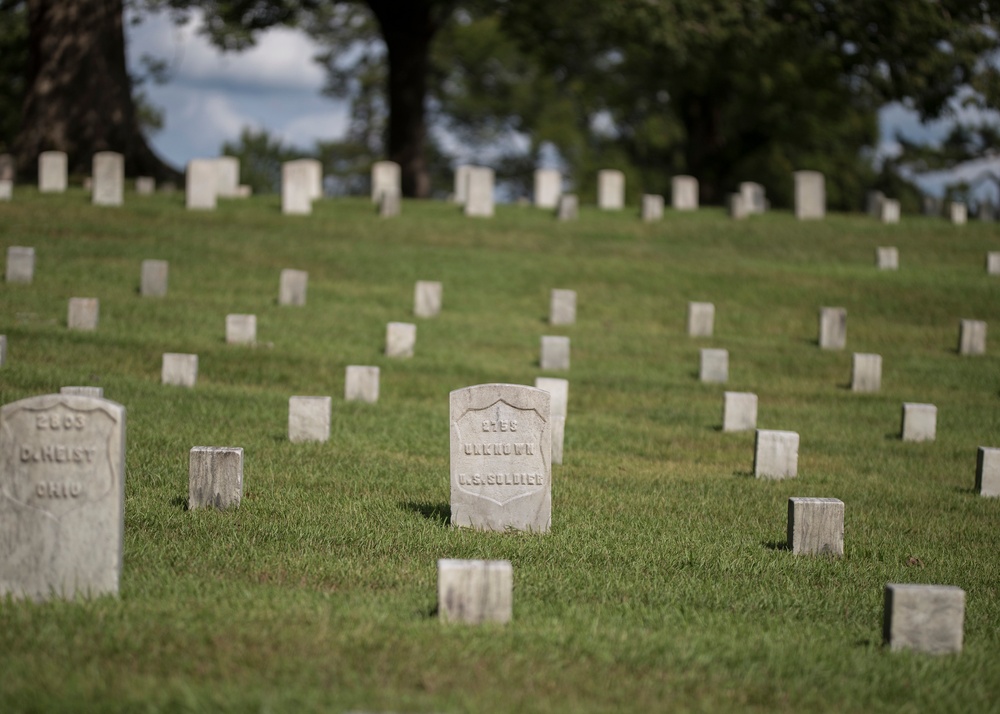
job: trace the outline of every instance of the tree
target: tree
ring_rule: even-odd
[[[28,59],[28,34],[27,11],[23,0],[0,0],[0,14],[3,18],[0,28],[0,154],[12,151],[20,123],[20,114],[24,98]]]

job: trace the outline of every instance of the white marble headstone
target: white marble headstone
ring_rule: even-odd
[[[797,219],[803,220],[824,218],[826,209],[825,178],[822,173],[815,171],[797,171],[793,173],[794,185],[795,215]]]
[[[537,169],[534,173],[534,205],[539,208],[552,209],[556,208],[562,191],[562,175],[558,169]]]
[[[598,171],[598,205],[601,210],[619,210],[624,207],[625,195],[625,178],[622,171],[610,169]]]
[[[92,162],[93,185],[92,196],[92,203],[96,205],[119,206],[123,204],[124,190],[124,156],[116,152],[105,151],[95,153]]]
[[[62,193],[66,191],[68,183],[68,158],[66,153],[61,151],[47,151],[40,154],[38,160],[38,181],[39,191],[43,193]]]

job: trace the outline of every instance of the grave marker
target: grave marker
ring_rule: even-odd
[[[552,289],[550,295],[550,312],[549,321],[551,325],[570,325],[575,324],[576,312],[576,291],[567,289]]]
[[[541,336],[540,361],[540,367],[544,370],[568,370],[570,367],[570,338],[562,336]]]
[[[75,297],[69,299],[68,306],[68,317],[67,324],[69,329],[77,330],[90,331],[96,330],[98,324],[99,314],[99,300],[96,298],[85,298]]]
[[[286,215],[311,215],[313,187],[313,168],[303,160],[287,161],[282,164],[281,191],[281,197],[282,213]]]
[[[221,510],[239,506],[242,498],[243,490],[243,449],[238,447],[216,447],[200,446],[191,448],[189,454],[189,487],[188,510],[206,507],[212,507]]]
[[[421,318],[429,318],[437,316],[440,312],[442,304],[443,287],[441,282],[435,281],[417,281],[415,285],[414,300],[414,315]]]
[[[961,355],[981,355],[986,353],[986,341],[987,323],[983,321],[962,319],[960,323],[959,339],[958,350]]]
[[[469,165],[461,165],[455,168],[454,179],[454,202],[462,206],[466,203],[468,195],[468,182],[469,172],[473,167]]]
[[[951,223],[955,225],[965,225],[967,221],[967,207],[964,203],[954,202],[949,203],[949,213]]]
[[[188,387],[195,387],[198,371],[198,354],[162,353],[161,383],[165,385]]]
[[[562,189],[562,175],[557,169],[537,169],[534,173],[534,205],[539,208],[552,209],[557,207]]]
[[[464,205],[464,215],[471,217],[492,217],[494,213],[494,173],[493,169],[482,167],[468,167],[467,177],[466,199]]]
[[[851,387],[852,391],[868,393],[880,391],[882,367],[882,358],[879,354],[854,353],[852,357],[852,366]]]
[[[976,490],[981,496],[990,497],[1000,497],[1000,449],[996,448],[979,447],[977,453]]]
[[[941,199],[931,196],[926,195],[922,197],[922,211],[925,216],[933,216],[940,217],[942,210],[942,204]]]
[[[122,154],[116,152],[105,151],[95,153],[92,160],[93,185],[92,194],[92,203],[96,205],[119,206],[123,204],[124,188],[124,158]]]
[[[7,335],[0,335],[0,367],[4,366],[6,362],[7,348]]]
[[[899,259],[898,258],[898,251],[896,247],[878,247],[876,250],[876,265],[879,270],[898,270]]]
[[[825,179],[822,173],[815,171],[797,171],[793,173],[794,179],[795,215],[798,220],[824,219],[826,206]]]
[[[579,212],[578,205],[578,197],[574,194],[562,194],[559,198],[557,209],[557,220],[564,221],[577,220]]]
[[[279,305],[294,306],[304,306],[306,302],[308,279],[308,271],[292,269],[283,269],[280,274],[279,281]]]
[[[662,220],[664,209],[664,199],[662,195],[643,194],[641,198],[641,220],[645,222],[654,222]]]
[[[886,198],[883,192],[875,190],[871,190],[866,193],[866,213],[873,218],[880,219],[882,215],[882,205]]]
[[[1000,275],[1000,252],[988,252],[986,262],[987,273],[990,275]]]
[[[754,182],[743,182],[739,184],[739,194],[742,200],[743,205],[747,214],[763,214],[766,210],[767,205],[765,189],[761,184]]]
[[[900,220],[900,204],[898,200],[894,199],[884,199],[881,204],[879,217],[882,223],[887,224],[898,224]]]
[[[325,442],[329,440],[331,418],[332,398],[328,396],[291,396],[289,400],[288,433],[290,441],[294,443],[307,442]]]
[[[688,306],[687,327],[688,335],[694,337],[712,337],[714,328],[714,319],[715,309],[713,303],[703,302],[689,302]]]
[[[511,562],[504,560],[498,561],[441,559],[437,561],[438,577],[438,616],[441,622],[471,624],[480,624],[485,622],[508,623],[512,616],[512,592],[513,580]]]
[[[38,160],[38,185],[40,193],[62,193],[66,191],[68,182],[67,165],[67,153],[60,151],[48,151],[40,153]]]
[[[735,392],[724,391],[722,427],[724,432],[733,432],[755,430],[757,422],[758,408],[758,397],[755,393]]]
[[[961,652],[963,646],[965,599],[965,591],[954,586],[919,584],[898,584],[890,583],[885,586],[884,601],[883,638],[890,651],[908,650],[931,654],[944,654]]]
[[[401,168],[398,163],[391,161],[378,161],[373,164],[371,170],[371,201],[379,205],[386,194],[397,197],[401,195]]]
[[[841,500],[832,498],[811,498],[793,497],[788,499],[787,536],[787,546],[792,553],[798,555],[826,555],[841,557],[844,553],[844,504]]]
[[[795,432],[757,429],[755,439],[755,452],[753,469],[755,477],[767,479],[780,479],[797,477],[797,465],[799,445],[799,434]]]
[[[410,323],[390,322],[387,324],[385,353],[386,357],[407,358],[412,357],[414,353],[416,334],[416,325]]]
[[[701,382],[706,383],[724,383],[728,381],[728,351],[724,349],[700,349],[700,364],[699,377]]]
[[[698,208],[699,204],[699,187],[698,180],[692,176],[682,175],[672,177],[672,207],[676,210],[694,210]]]
[[[13,181],[5,179],[0,179],[0,201],[11,201],[13,197]]]
[[[748,208],[743,196],[738,193],[730,193],[727,197],[727,202],[728,216],[733,219],[740,220],[747,218],[749,214]]]
[[[846,345],[846,309],[841,307],[821,307],[819,314],[819,333],[818,342],[821,349],[837,350],[844,349]]]
[[[187,163],[185,187],[186,208],[196,210],[214,210],[217,204],[218,182],[215,163],[209,159],[193,159]]]
[[[35,260],[35,247],[15,246],[10,246],[7,250],[6,275],[6,283],[21,283],[30,284],[33,279]]]
[[[913,441],[918,442],[935,440],[936,434],[936,423],[937,407],[931,404],[919,403],[904,403],[902,409],[902,416],[901,437],[903,441]]]
[[[216,196],[224,198],[240,198],[240,159],[230,156],[221,156],[211,160],[215,176]]]
[[[378,215],[382,218],[389,218],[398,216],[401,212],[401,198],[399,193],[388,191],[383,191],[378,202]]]
[[[169,262],[164,260],[143,260],[141,264],[140,293],[142,297],[165,297],[168,290],[168,280]]]
[[[227,344],[254,344],[256,341],[257,330],[256,315],[252,314],[230,314],[226,316],[226,340]]]
[[[364,366],[350,365],[346,367],[345,382],[345,401],[361,401],[369,403],[376,403],[379,397],[380,375],[380,369],[376,366]]]
[[[598,174],[598,207],[603,210],[619,210],[624,207],[625,189],[625,178],[623,172],[616,170],[600,170]]]
[[[559,378],[539,377],[535,380],[535,388],[544,390],[550,394],[551,451],[551,463],[561,465],[563,461],[563,450],[568,401],[568,380]]]
[[[69,395],[81,396],[100,399],[104,398],[103,388],[94,386],[65,386],[60,388],[60,394]]]
[[[138,195],[150,195],[154,194],[156,185],[155,178],[146,176],[140,176],[135,179],[135,190]]]

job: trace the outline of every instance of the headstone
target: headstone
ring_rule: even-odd
[[[844,349],[846,345],[846,309],[841,307],[821,307],[819,314],[819,347],[823,349],[836,350]]]
[[[13,155],[8,153],[0,154],[0,181],[10,181],[12,184],[15,178],[15,164]]]
[[[782,479],[796,477],[799,445],[799,434],[795,432],[757,429],[755,439],[755,452],[753,469],[755,477],[767,479]]]
[[[99,314],[99,300],[96,298],[85,298],[75,297],[69,299],[68,308],[68,317],[67,324],[69,329],[78,330],[91,331],[96,330],[98,324]]]
[[[933,196],[928,196],[926,195],[922,197],[922,211],[925,216],[939,217],[941,214],[941,200]]]
[[[221,156],[212,160],[216,179],[216,193],[218,197],[227,198],[238,198],[240,181],[240,159],[230,156]]]
[[[478,560],[439,559],[437,563],[438,573],[438,617],[441,622],[469,624],[494,623],[508,623],[512,616],[512,597],[513,579],[511,562],[506,560],[490,561]]]
[[[312,167],[303,160],[287,161],[282,164],[281,193],[282,213],[286,215],[311,215],[312,203]]]
[[[544,370],[568,370],[570,367],[570,338],[562,336],[541,336],[540,361],[540,367]]]
[[[11,246],[7,248],[6,271],[5,280],[9,283],[23,283],[30,284],[33,279],[35,260],[35,247]]]
[[[256,341],[257,330],[256,315],[250,314],[230,314],[226,316],[226,344],[254,344]]]
[[[414,315],[421,318],[429,318],[437,316],[440,312],[442,305],[442,299],[443,287],[441,282],[433,281],[417,281],[415,285],[414,302]]]
[[[11,201],[13,197],[13,181],[6,179],[0,179],[0,201]]]
[[[253,193],[253,189],[251,185],[243,184],[238,185],[235,193],[232,198],[246,199],[251,197]]]
[[[825,179],[822,173],[815,171],[797,171],[793,173],[795,188],[794,192],[795,200],[795,215],[798,220],[821,219],[825,217],[826,204]]]
[[[996,208],[991,201],[986,200],[979,203],[979,208],[978,217],[981,222],[994,222],[996,218]]]
[[[988,252],[986,261],[987,273],[990,275],[1000,275],[1000,252]]]
[[[87,386],[65,386],[60,388],[60,394],[69,395],[81,396],[100,399],[104,398],[103,387]]]
[[[492,217],[494,213],[494,169],[483,167],[469,167],[467,174],[466,200],[464,204],[464,215],[472,217]]]
[[[186,170],[186,208],[200,210],[214,210],[217,204],[218,186],[216,167],[214,161],[207,159],[194,159],[188,162]]]
[[[960,321],[960,329],[958,350],[961,355],[981,355],[986,353],[986,343],[987,323],[984,321],[964,319]]]
[[[564,221],[577,220],[579,215],[578,202],[578,197],[574,194],[562,194],[559,198],[556,213],[557,220]]]
[[[345,382],[345,401],[361,401],[371,403],[376,403],[379,397],[380,375],[380,369],[376,366],[364,366],[350,365],[346,367]]]
[[[327,396],[294,396],[289,399],[288,433],[290,442],[325,442],[329,440],[331,418],[332,398]]]
[[[550,393],[527,386],[506,384],[485,384],[452,391],[450,395],[451,449],[451,525],[503,532],[510,529],[546,533],[551,527]]]
[[[645,222],[654,222],[662,220],[664,209],[664,199],[662,195],[643,194],[641,198],[641,220]]]
[[[955,202],[951,202],[949,206],[950,222],[955,225],[964,225],[967,221],[967,206],[963,203]]]
[[[724,395],[722,427],[724,432],[733,432],[756,430],[758,407],[758,397],[755,393],[733,392],[726,391]]]
[[[852,357],[852,365],[851,388],[853,392],[879,392],[881,386],[882,358],[879,354],[854,353]]]
[[[389,357],[402,358],[411,358],[414,353],[416,334],[416,325],[411,323],[389,322],[387,325],[385,355]]]
[[[283,269],[280,274],[279,283],[279,305],[294,306],[304,306],[306,302],[308,279],[308,271],[292,269]]]
[[[122,565],[124,506],[125,407],[107,400],[71,395],[42,395],[14,402],[0,408],[0,501],[0,598],[44,600],[55,598],[94,597],[118,593]]]
[[[761,184],[754,182],[743,182],[739,184],[739,194],[741,197],[744,208],[748,214],[761,214],[766,212],[766,193],[764,188]]]
[[[983,497],[1000,497],[1000,448],[979,447],[977,454],[976,491]]]
[[[601,210],[619,210],[624,207],[625,189],[625,178],[623,172],[616,170],[600,170],[598,174],[598,205]]]
[[[557,207],[562,190],[562,175],[557,169],[537,169],[534,173],[534,205],[539,208],[552,209]]]
[[[38,183],[39,191],[43,193],[62,193],[66,191],[68,182],[68,166],[67,153],[60,151],[47,151],[40,154],[38,160]]]
[[[568,380],[558,378],[538,377],[535,381],[535,388],[549,392],[550,396],[551,450],[551,463],[561,465],[563,461],[563,453],[568,397]]]
[[[550,295],[550,312],[549,321],[551,325],[570,325],[575,324],[576,312],[576,291],[567,289],[552,289]]]
[[[898,270],[899,261],[898,256],[898,249],[895,247],[878,247],[876,250],[876,262],[878,270],[890,270],[888,271]]]
[[[902,409],[902,418],[901,437],[903,441],[913,441],[918,442],[935,440],[936,434],[936,425],[937,407],[931,404],[917,403],[904,403]]]
[[[145,297],[162,297],[166,296],[168,289],[168,275],[169,265],[168,261],[162,260],[143,260],[141,264],[141,273],[140,294]]]
[[[738,220],[744,219],[748,217],[749,211],[744,198],[740,193],[730,193],[727,197],[727,202],[728,216],[733,219]]]
[[[886,198],[884,193],[876,190],[866,192],[866,213],[871,217],[877,219],[881,219],[883,212],[882,206]]]
[[[123,204],[124,188],[124,156],[116,152],[105,151],[95,153],[92,160],[93,185],[92,200],[93,205],[119,206]]]
[[[880,217],[881,222],[887,224],[899,224],[901,212],[899,200],[894,199],[884,199],[881,204]]]
[[[401,212],[401,198],[399,193],[391,191],[383,191],[380,196],[378,203],[378,215],[382,218],[389,218],[398,216]]]
[[[728,351],[724,349],[700,349],[700,368],[699,373],[700,381],[706,383],[726,383],[728,380]]]
[[[154,194],[156,185],[155,178],[146,176],[140,176],[135,179],[135,190],[138,195],[150,195]]]
[[[468,189],[468,179],[470,170],[475,167],[468,165],[461,165],[455,168],[454,179],[454,202],[460,205],[464,205],[467,201]]]
[[[965,602],[965,592],[960,587],[928,584],[898,584],[890,583],[885,586],[883,632],[884,643],[892,651],[907,650],[930,654],[947,654],[961,652],[963,645]]]
[[[195,387],[198,371],[198,354],[164,353],[162,356],[161,383],[165,385],[188,387]]]
[[[826,555],[841,557],[844,553],[844,504],[841,500],[832,498],[813,498],[793,497],[788,499],[787,536],[787,546],[794,555]]]
[[[713,303],[701,302],[688,302],[687,329],[688,335],[694,337],[712,337],[714,326],[714,317],[715,309]]]
[[[206,507],[212,507],[223,510],[240,505],[243,492],[243,449],[238,447],[216,447],[201,446],[191,448],[189,455],[189,487],[188,510]]]
[[[6,364],[7,346],[7,339],[6,335],[0,335],[0,367],[2,367]]]
[[[316,159],[303,158],[296,160],[296,163],[303,167],[302,171],[305,172],[308,189],[308,194],[311,201],[320,200],[323,196],[323,169],[322,162]],[[249,190],[249,186],[244,187]]]
[[[676,210],[694,210],[698,208],[699,204],[699,187],[698,180],[691,176],[679,175],[672,177],[672,207]]]
[[[381,202],[382,197],[387,193],[397,197],[401,195],[401,168],[398,163],[391,161],[378,161],[373,164],[371,170],[371,201],[377,204]]]

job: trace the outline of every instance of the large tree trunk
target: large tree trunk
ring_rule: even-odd
[[[90,174],[93,153],[100,151],[115,151],[124,155],[126,175],[150,175],[161,180],[178,180],[181,175],[177,170],[163,162],[151,149],[140,131],[131,92],[131,82],[126,69],[122,0],[28,0],[29,60],[27,89],[22,115],[22,122],[15,149],[18,172],[26,176],[36,176],[38,153],[48,150],[59,150],[68,153],[68,166],[71,173]]]

